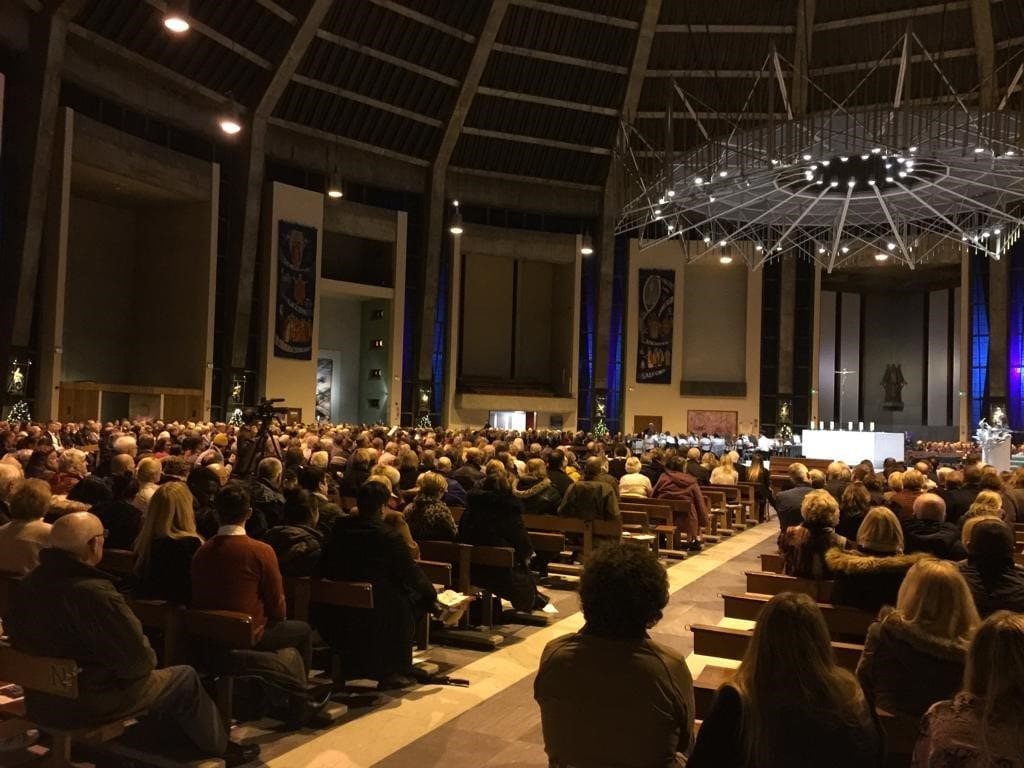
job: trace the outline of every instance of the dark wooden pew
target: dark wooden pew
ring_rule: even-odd
[[[760,555],[762,571],[783,574],[783,562],[782,555],[776,551],[769,553],[763,553]]]
[[[862,638],[866,635],[868,627],[877,618],[874,614],[851,607],[824,603],[817,603],[833,637],[837,639],[852,637]],[[762,609],[771,598],[762,594],[740,593],[742,594],[723,594],[724,615],[730,618],[756,621]]]
[[[760,571],[747,571],[746,576],[746,592],[769,595],[775,595],[785,592],[795,592],[808,595],[817,602],[824,603],[830,603],[832,596],[833,581],[827,580],[820,580],[800,578],[776,573]]]
[[[753,635],[753,631],[728,628],[694,623],[691,627],[694,639],[694,652],[698,654],[723,658],[741,660]],[[855,671],[863,650],[863,645],[833,641],[832,645],[837,664],[851,672]]]

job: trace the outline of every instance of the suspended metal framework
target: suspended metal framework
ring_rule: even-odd
[[[854,262],[891,260],[913,269],[952,241],[999,259],[1019,233],[1024,199],[1024,120],[1004,108],[1024,71],[1023,63],[998,108],[987,112],[970,108],[942,71],[939,62],[909,28],[843,99],[834,98],[806,81],[834,106],[829,112],[793,117],[783,70],[795,71],[773,46],[745,102],[749,106],[758,87],[771,89],[771,104],[778,95],[786,117],[776,122],[773,109],[759,128],[743,128],[729,116],[715,116],[732,127],[725,135],[713,139],[702,122],[693,98],[673,83],[674,94],[706,142],[682,154],[672,148],[672,105],[667,110],[666,147],[658,152],[634,127],[623,123],[617,153],[630,179],[631,195],[620,216],[616,232],[634,234],[642,249],[676,239],[689,262],[709,256],[741,258],[754,270],[787,253],[800,253],[830,271]],[[902,59],[892,100],[869,108],[845,106],[898,47]],[[915,49],[933,66],[950,94],[945,98],[914,105],[905,97],[906,77]]]

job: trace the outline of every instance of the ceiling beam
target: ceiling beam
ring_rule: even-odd
[[[194,16],[190,16],[189,21],[192,29],[260,68],[269,70],[273,68],[273,64],[268,60],[214,29]],[[162,13],[166,13],[167,7],[165,0],[145,0],[149,5]]]
[[[646,76],[654,78],[698,78],[713,79],[753,79],[765,75],[765,69],[732,69],[716,70],[694,69],[652,69],[647,71]]]
[[[479,84],[491,54],[497,48],[496,40],[509,6],[509,0],[492,0],[450,115],[445,125],[428,174],[426,224],[423,242],[422,303],[419,309],[419,333],[414,342],[414,371],[409,372],[421,381],[430,381],[432,377],[433,336],[436,314],[441,255],[445,234],[444,227],[447,171]],[[413,306],[405,311],[416,311]]]
[[[812,56],[812,45],[814,18],[817,4],[815,0],[798,0],[794,48],[793,69],[791,81],[792,85],[792,105],[795,115],[803,115],[807,108],[809,84],[809,62]]]
[[[814,31],[818,32],[844,29],[857,26],[898,21],[919,17],[934,15],[944,12],[950,12],[966,10],[969,5],[969,0],[956,0],[949,2],[943,2],[901,10],[871,14],[816,23],[814,25]],[[999,0],[991,0],[995,3]]]
[[[986,111],[995,109],[998,98],[998,90],[997,71],[995,65],[995,51],[990,4],[990,0],[970,0],[970,8],[971,22],[976,53],[979,83],[979,106]]]
[[[608,386],[608,367],[612,309],[615,227],[622,209],[624,182],[622,163],[613,155],[609,160],[601,197],[601,202],[595,237],[596,251],[590,258],[597,260],[597,299],[593,304],[593,316],[590,320],[595,334],[593,365],[591,380],[595,391],[606,390]],[[629,125],[635,124],[663,0],[648,0],[644,5],[644,9],[636,37],[619,112],[620,124]],[[624,131],[616,130],[615,141],[621,140]],[[579,415],[589,421],[591,413]],[[609,414],[614,419],[622,414]]]
[[[292,78],[295,83],[322,91],[355,102],[437,128],[443,125],[442,121],[374,98],[312,78],[297,74]]]
[[[535,176],[477,169],[455,166],[450,166],[449,170],[454,173],[464,175],[541,185],[554,186],[565,189],[594,193],[602,191],[602,185],[581,183]]]
[[[393,0],[369,0],[372,4],[413,20],[423,25],[444,33],[468,43],[474,43],[477,39],[472,35],[462,30],[444,23],[434,18]]]
[[[457,87],[460,81],[456,79],[401,58],[377,50],[331,32],[322,29],[317,31],[316,36],[321,39],[340,47],[392,65],[444,84],[451,87]]]
[[[619,17],[611,16],[559,5],[541,0],[513,0],[513,4],[518,6],[583,20],[635,31],[640,26],[638,22]]]
[[[673,110],[672,115],[673,120],[683,119],[688,120],[726,120],[731,121],[774,118],[778,120],[786,118],[786,112],[771,113],[767,112],[755,112],[751,111],[739,112],[696,111],[692,113],[686,110],[678,111]],[[666,115],[665,110],[639,111],[636,116],[636,120],[664,119]]]
[[[245,369],[247,360],[248,340],[254,288],[256,284],[255,266],[258,243],[265,176],[267,122],[292,79],[316,32],[332,5],[334,0],[312,0],[306,13],[292,28],[290,36],[281,49],[279,58],[257,102],[247,130],[241,138],[244,145],[241,173],[243,192],[236,204],[236,228],[227,259],[236,278],[233,284],[233,311],[229,316],[232,330],[227,357],[233,368]]]
[[[477,90],[477,95],[491,96],[505,99],[570,110],[613,117],[619,113],[616,109],[546,97],[526,93],[509,91],[480,85]]]
[[[899,66],[903,60],[902,56],[878,60],[853,62],[848,64],[833,65],[810,69],[811,77],[834,75],[855,72],[863,73],[873,67],[881,68]],[[943,61],[975,55],[974,47],[968,48],[952,49],[943,51],[939,61]],[[910,63],[930,62],[931,60],[926,54],[921,53],[911,55],[909,59]],[[939,58],[933,55],[933,59]]]
[[[499,43],[493,46],[494,51],[556,63],[579,67],[592,70],[608,72],[623,75],[628,74],[629,69],[623,66],[608,64],[602,62],[512,45]]]
[[[331,144],[336,144],[364,152],[404,162],[424,168],[430,165],[429,161],[422,158],[402,153],[372,144],[365,143],[348,137],[321,130],[280,118],[272,117],[267,120],[269,125],[284,129],[294,134],[311,137],[315,137]],[[322,165],[326,156],[326,152],[321,155],[318,163]]]
[[[612,151],[606,147],[599,147],[522,134],[466,126],[462,129],[462,134],[498,140],[522,143],[589,154],[610,155]]]
[[[783,35],[792,34],[796,29],[791,25],[761,25],[753,24],[749,25],[735,24],[696,24],[659,24],[656,28],[657,33],[666,33],[679,34],[683,33],[696,34],[748,34]]]
[[[256,3],[288,23],[295,25],[299,19],[273,0],[255,0]]]

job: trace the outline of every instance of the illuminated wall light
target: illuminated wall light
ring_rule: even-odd
[[[454,235],[460,235],[464,232],[462,216],[458,200],[453,200],[452,204],[454,209],[450,222],[449,232]]]
[[[580,251],[581,255],[588,256],[594,253],[593,241],[588,230],[582,237]]]
[[[369,379],[382,379],[382,370],[379,368],[374,368],[369,371]]]
[[[384,339],[372,339],[370,347],[372,349],[382,349],[384,346]]]
[[[383,309],[377,309],[372,312],[371,319],[375,320],[379,320],[383,319],[385,314]]]
[[[874,257],[877,262],[884,262],[888,260],[889,256],[887,253],[881,252],[877,252]]]
[[[719,262],[724,265],[732,264],[733,259],[731,256],[725,255],[719,256]]]

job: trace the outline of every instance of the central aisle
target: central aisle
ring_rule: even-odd
[[[538,710],[532,698],[533,679],[543,647],[554,638],[581,628],[584,619],[578,610],[555,623],[458,669],[458,676],[470,680],[470,687],[423,686],[388,704],[312,739],[268,762],[271,768],[424,768],[445,765],[546,767]],[[668,569],[671,599],[664,618],[651,634],[654,638],[689,655],[693,640],[686,627],[692,623],[716,623],[722,618],[722,591],[743,591],[745,570],[760,570],[758,554],[769,549],[778,534],[777,521],[771,521],[742,533]]]

